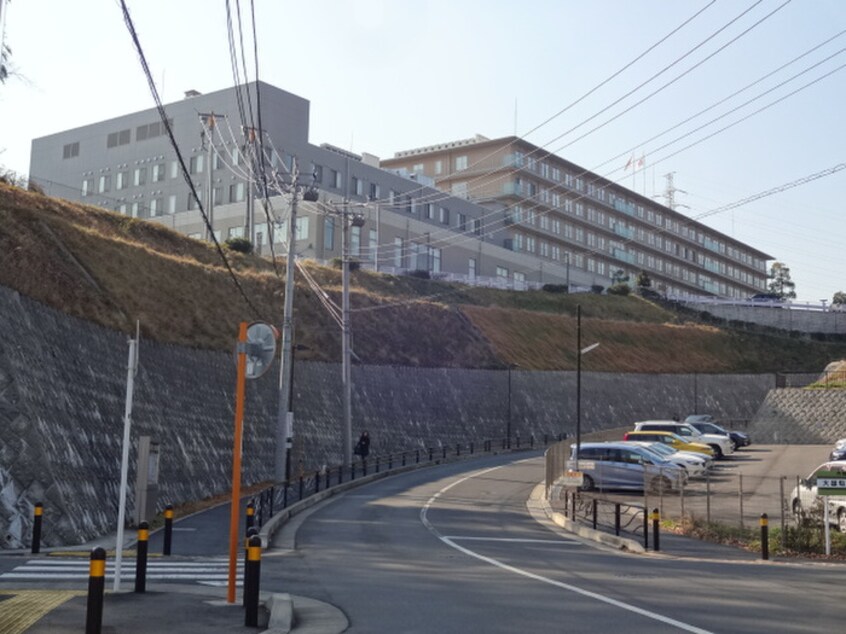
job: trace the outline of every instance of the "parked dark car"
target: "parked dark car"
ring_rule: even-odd
[[[691,415],[684,420],[693,426],[702,433],[723,434],[729,436],[735,448],[745,447],[751,445],[751,437],[747,433],[734,430],[726,430],[722,427],[714,422],[713,418],[709,415]]]
[[[837,447],[833,449],[829,456],[829,460],[834,461],[846,461],[846,446],[842,446],[838,448]]]

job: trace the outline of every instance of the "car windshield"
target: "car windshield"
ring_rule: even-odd
[[[673,449],[666,445],[659,443],[653,443],[646,448],[655,453],[665,456],[671,455],[675,453]]]

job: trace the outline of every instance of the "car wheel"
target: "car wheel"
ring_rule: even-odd
[[[582,491],[591,491],[595,489],[595,484],[592,478],[587,475],[583,475],[583,482],[579,490]]]
[[[838,528],[841,533],[846,533],[846,509],[842,508],[838,510],[837,518],[838,520]]]
[[[721,449],[719,445],[710,445],[714,452],[714,458],[718,460],[722,459],[724,457]]]
[[[658,493],[664,492],[668,492],[672,490],[672,483],[666,476],[660,476],[653,479],[651,483],[651,488],[653,492]]]

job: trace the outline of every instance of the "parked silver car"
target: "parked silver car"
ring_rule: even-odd
[[[643,490],[647,488],[654,491],[672,491],[679,490],[687,480],[687,475],[683,468],[636,444],[625,442],[605,442],[603,443],[582,443],[578,458],[579,471],[583,474],[582,490],[587,491],[595,489],[612,489]],[[571,444],[571,455],[568,468],[575,469],[576,446]]]
[[[826,471],[843,473],[846,479],[846,460],[826,462],[820,465],[811,472],[807,478],[801,480],[797,486],[793,488],[790,495],[791,505],[794,514],[806,513],[821,504],[817,491],[816,477],[820,471]],[[837,526],[840,532],[846,533],[846,497],[840,496],[826,496],[829,504],[829,523]]]

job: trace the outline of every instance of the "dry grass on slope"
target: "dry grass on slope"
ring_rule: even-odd
[[[634,372],[727,372],[735,368],[739,352],[732,350],[732,338],[713,328],[697,326],[680,327],[672,325],[582,318],[582,348],[598,341],[601,346],[583,358],[583,369],[597,371]],[[572,317],[468,306],[462,309],[489,340],[498,356],[523,368],[539,370],[572,370],[576,368],[576,319]]]

